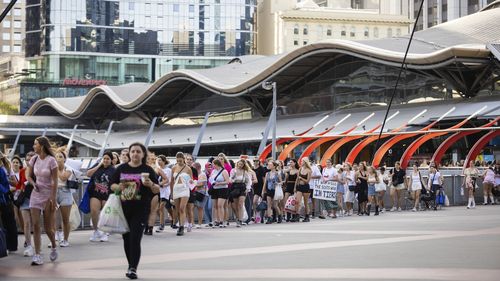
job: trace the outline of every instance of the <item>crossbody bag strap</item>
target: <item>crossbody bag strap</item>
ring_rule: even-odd
[[[177,180],[181,173],[184,169],[186,166],[185,164],[182,169],[178,172],[176,177],[174,179],[174,184],[177,183]]]

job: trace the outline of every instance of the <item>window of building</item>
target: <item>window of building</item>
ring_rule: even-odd
[[[303,35],[308,35],[308,27],[306,24],[303,29]]]
[[[402,32],[401,33],[401,28],[397,28],[396,33],[397,36],[401,36]]]
[[[327,29],[327,36],[332,36],[332,27],[329,26]]]
[[[356,35],[356,29],[353,25],[351,28],[350,35],[350,37],[355,37]]]
[[[299,26],[297,25],[295,25],[294,30],[294,34],[297,35],[299,34]]]
[[[151,3],[145,3],[145,11],[147,12],[151,12]]]
[[[21,28],[22,27],[21,22],[22,21],[15,20],[14,23],[14,27],[17,28]]]
[[[294,46],[298,46],[299,44],[298,40],[294,40],[293,42]]]
[[[307,39],[306,41],[305,39],[303,42],[303,45],[307,45],[308,43]]]
[[[367,27],[365,27],[364,32],[364,37],[367,38],[369,37],[369,28]]]
[[[14,11],[14,15],[17,16],[21,16],[21,9],[19,8],[15,8]]]
[[[2,39],[5,40],[10,40],[10,33],[3,33],[2,35]]]
[[[323,31],[323,27],[322,25],[318,25],[317,28],[317,37],[318,39],[322,39],[324,34]]]
[[[387,37],[392,37],[392,28],[388,28],[387,31]]]
[[[379,31],[378,27],[374,27],[373,32],[375,38],[378,38],[379,36]]]
[[[13,50],[13,52],[22,52],[22,50],[21,45],[14,45]]]
[[[189,13],[194,13],[195,12],[195,8],[194,5],[189,5]]]
[[[3,23],[3,27],[6,28],[10,28],[11,26],[11,22],[8,20],[4,20]]]
[[[2,48],[2,52],[10,52],[10,46],[8,45],[3,45]]]
[[[346,36],[346,27],[344,26],[342,26],[341,32],[341,36],[344,37]]]
[[[180,8],[179,4],[173,4],[173,11],[175,12],[179,12]]]
[[[129,10],[135,10],[135,2],[129,2],[129,6],[128,4],[129,7]]]
[[[21,33],[17,32],[15,32],[13,38],[15,40],[22,40],[22,38]]]

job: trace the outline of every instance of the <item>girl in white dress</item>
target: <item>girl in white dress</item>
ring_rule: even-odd
[[[185,159],[185,155],[181,152],[176,153],[176,159],[177,163],[172,167],[172,175],[171,179],[170,184],[171,195],[174,200],[175,207],[178,215],[179,223],[179,228],[177,232],[177,236],[181,236],[184,235],[184,226],[186,218],[186,207],[190,194],[190,185],[194,183],[192,177],[192,172],[191,168],[187,166]]]

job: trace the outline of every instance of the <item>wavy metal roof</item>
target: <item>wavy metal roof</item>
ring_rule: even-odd
[[[270,79],[278,80],[278,88],[281,84],[286,85],[313,70],[326,59],[335,59],[335,55],[348,55],[387,65],[400,66],[410,36],[404,36],[377,40],[356,41],[332,40],[311,44],[284,54],[265,57],[255,56],[236,58],[226,65],[210,69],[172,71],[151,84],[143,83],[135,83],[118,86],[99,86],[90,90],[86,96],[70,98],[48,98],[37,101],[25,115],[62,115],[71,119],[86,117],[100,117],[105,112],[110,112],[117,108],[124,116],[131,112],[148,108],[155,109],[161,104],[165,111],[175,106],[175,102],[192,90],[200,87],[222,96],[239,97],[259,91],[261,82]],[[407,59],[407,68],[422,71],[432,71],[440,67],[455,66],[457,62],[489,63],[490,51],[486,48],[486,44],[500,41],[500,9],[493,8],[421,31],[416,32]]]

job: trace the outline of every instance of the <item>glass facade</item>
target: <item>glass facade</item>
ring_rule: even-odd
[[[34,78],[45,81],[60,81],[68,78],[91,79],[107,79],[109,84],[120,84],[128,82],[151,82],[170,71],[185,68],[208,68],[226,63],[231,57],[254,54],[256,0],[236,0],[152,1],[126,1],[82,0],[53,1],[27,0],[26,45],[26,57],[44,56],[35,63],[45,71],[36,74]]]
[[[290,94],[284,94],[278,101],[283,113],[291,115],[301,113],[329,111],[359,107],[367,107],[377,105],[388,105],[400,68],[375,63],[349,56],[345,56],[338,59],[323,73]],[[444,80],[429,77],[410,71],[406,71],[401,78],[396,95],[393,101],[393,105],[436,100],[450,99],[454,97],[447,88]]]

